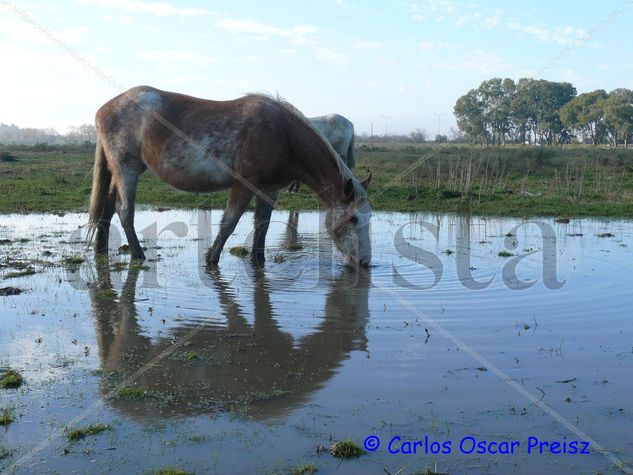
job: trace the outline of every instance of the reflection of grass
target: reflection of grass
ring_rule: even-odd
[[[14,370],[10,369],[0,375],[0,388],[17,388],[22,385],[24,381],[22,375]]]
[[[329,451],[331,455],[337,458],[345,459],[358,458],[366,453],[359,445],[350,439],[347,439],[342,441],[338,441],[331,445]]]
[[[77,428],[69,430],[67,436],[69,440],[74,441],[79,440],[87,436],[92,435],[96,435],[103,432],[111,429],[111,426],[104,424],[98,423],[96,424],[92,424],[86,427],[81,428]]]

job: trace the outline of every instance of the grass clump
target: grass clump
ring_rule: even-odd
[[[0,447],[0,460],[2,460],[12,455],[14,451],[6,447]]]
[[[64,258],[64,263],[68,266],[78,266],[85,262],[85,258],[78,256],[69,256]]]
[[[183,469],[178,468],[174,467],[167,467],[159,469],[149,472],[152,475],[193,475],[193,472],[189,472]]]
[[[503,250],[504,251],[500,251],[498,254],[499,257],[509,257],[513,256],[513,254],[507,251]]]
[[[317,472],[318,471],[318,467],[313,463],[308,463],[310,464],[305,464],[297,467],[293,469],[293,475],[311,475]]]
[[[132,400],[136,400],[141,399],[147,397],[147,391],[139,388],[128,387],[120,389],[117,393],[117,398],[122,399]]]
[[[117,297],[117,292],[112,289],[100,289],[95,292],[95,296],[99,298],[109,299],[113,299]]]
[[[2,408],[0,411],[0,426],[6,426],[14,422],[15,422],[15,410],[12,408],[6,407],[8,408]]]
[[[20,271],[10,272],[4,275],[5,279],[14,278],[16,278],[28,276],[35,274],[37,272],[31,267],[28,268]]]
[[[244,246],[235,246],[230,249],[230,254],[237,257],[244,257],[248,256],[249,252]]]
[[[198,359],[199,357],[198,353],[197,353],[194,351],[189,351],[184,354],[185,359],[190,361]]]
[[[366,453],[358,444],[350,439],[345,440],[336,442],[331,445],[329,451],[331,455],[337,458],[343,459],[347,459],[358,458]]]
[[[91,435],[96,435],[105,431],[111,430],[111,426],[106,424],[96,423],[97,424],[92,424],[86,427],[81,428],[77,428],[69,430],[67,436],[70,441],[74,441],[79,440]]]
[[[10,369],[0,374],[0,388],[10,389],[11,388],[18,388],[23,384],[24,380],[21,374],[14,370]]]
[[[292,243],[287,246],[287,250],[292,251],[298,251],[303,249],[303,246],[300,244],[296,243]]]

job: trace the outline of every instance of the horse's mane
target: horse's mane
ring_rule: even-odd
[[[255,97],[270,101],[280,105],[293,116],[302,122],[307,127],[313,131],[318,136],[329,151],[336,163],[342,176],[346,178],[352,178],[354,177],[349,168],[338,155],[328,140],[323,135],[302,112],[284,98],[277,93],[275,95],[263,93],[250,93],[245,96],[251,97]]]

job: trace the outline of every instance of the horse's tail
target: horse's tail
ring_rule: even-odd
[[[355,133],[352,127],[351,141],[350,139],[350,141],[347,153],[347,165],[350,169],[354,168],[356,160],[354,152],[355,137]]]
[[[107,199],[109,192],[112,179],[112,174],[108,166],[107,160],[103,146],[98,138],[96,147],[94,168],[93,169],[93,181],[89,207],[88,236],[88,244],[89,246],[99,225],[105,209]]]

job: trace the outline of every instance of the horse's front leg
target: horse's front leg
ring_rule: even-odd
[[[254,220],[254,229],[253,248],[251,256],[251,261],[254,266],[261,267],[265,264],[265,240],[270,221],[271,215],[278,192],[274,191],[262,195],[258,195],[256,199],[256,206]]]
[[[227,206],[224,211],[217,236],[212,246],[207,253],[206,258],[207,265],[211,267],[216,267],[219,261],[220,255],[226,241],[233,232],[240,218],[246,209],[253,195],[252,191],[241,183],[237,183],[232,186]]]

